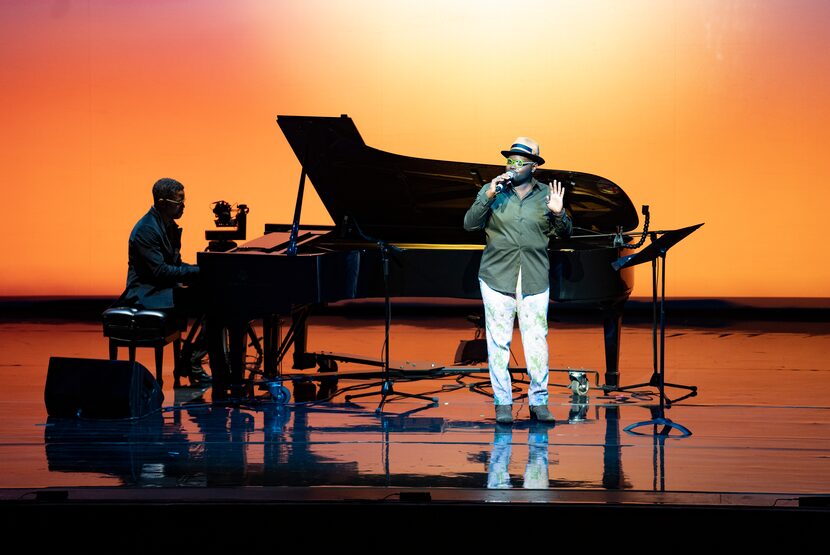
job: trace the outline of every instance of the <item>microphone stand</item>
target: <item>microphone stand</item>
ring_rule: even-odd
[[[390,375],[390,348],[391,306],[389,280],[389,248],[401,253],[401,249],[382,240],[370,238],[363,233],[356,221],[352,220],[356,230],[363,239],[376,243],[381,254],[384,283],[385,332],[384,349],[384,357],[382,369],[383,379],[380,391],[347,396],[345,398],[347,402],[355,398],[367,397],[381,395],[381,401],[374,413],[381,414],[388,397],[393,395],[397,397],[422,399],[436,405],[437,398],[422,395],[398,392],[394,390],[394,383]]]

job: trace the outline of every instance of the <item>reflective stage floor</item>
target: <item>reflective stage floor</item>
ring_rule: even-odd
[[[824,322],[734,320],[668,323],[664,374],[670,384],[697,386],[697,394],[673,403],[662,415],[692,432],[661,435],[662,426],[629,426],[660,416],[658,389],[646,386],[623,392],[598,389],[605,369],[601,326],[580,319],[558,320],[552,306],[550,335],[551,361],[550,406],[557,422],[552,426],[529,422],[523,375],[517,371],[513,427],[496,425],[485,367],[469,367],[420,379],[394,381],[395,392],[426,394],[437,402],[390,396],[378,414],[381,396],[347,399],[349,395],[379,391],[377,368],[341,362],[335,383],[318,381],[316,370],[292,371],[286,357],[285,374],[315,376],[315,382],[284,382],[292,396],[288,403],[275,403],[264,388],[244,398],[214,403],[209,389],[172,389],[172,350],[166,350],[163,410],[135,421],[49,418],[43,401],[49,357],[107,358],[99,323],[84,320],[4,321],[0,324],[0,499],[7,531],[33,522],[62,534],[43,536],[65,546],[74,541],[86,549],[125,522],[144,523],[161,543],[152,549],[177,546],[191,520],[212,533],[206,548],[238,545],[235,528],[251,542],[266,527],[271,546],[332,541],[354,533],[362,545],[436,534],[428,529],[470,526],[460,544],[495,545],[501,529],[514,541],[528,533],[525,524],[556,525],[562,537],[581,538],[633,530],[680,538],[691,522],[703,522],[694,537],[706,538],[717,529],[741,530],[761,539],[771,533],[804,537],[830,514],[830,325]],[[392,363],[418,369],[451,365],[460,340],[472,339],[475,329],[460,313],[422,312],[395,317],[390,337]],[[312,318],[308,349],[380,358],[384,334],[382,318],[341,312]],[[646,320],[624,323],[620,365],[622,385],[648,382],[652,374],[652,325]],[[568,369],[584,369],[592,387],[584,397],[569,389]],[[511,364],[522,368],[524,361],[517,329]],[[137,360],[150,370],[154,367],[151,350],[141,349]],[[151,540],[131,528],[135,553]],[[687,388],[666,387],[670,400],[687,395]],[[317,401],[311,397],[325,385],[335,396]]]

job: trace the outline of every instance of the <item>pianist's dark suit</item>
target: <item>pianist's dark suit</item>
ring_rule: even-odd
[[[200,267],[181,262],[181,229],[174,221],[165,229],[161,216],[154,206],[134,226],[129,239],[129,262],[126,289],[115,304],[140,308],[169,310],[174,307],[173,290],[177,285],[193,283],[198,277]]]

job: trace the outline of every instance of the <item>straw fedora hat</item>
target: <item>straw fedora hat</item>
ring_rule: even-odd
[[[516,138],[510,148],[510,149],[501,151],[502,155],[509,158],[513,154],[523,156],[540,165],[544,164],[545,160],[539,155],[540,150],[538,142],[530,138],[521,136]]]

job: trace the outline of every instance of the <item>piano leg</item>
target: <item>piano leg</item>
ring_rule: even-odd
[[[605,374],[605,385],[613,389],[619,387],[619,362],[621,327],[624,301],[618,301],[613,303],[602,306],[603,314],[606,371]]]
[[[213,398],[222,398],[227,397],[229,388],[235,394],[241,393],[244,386],[244,377],[248,322],[228,321],[208,316],[208,321],[206,326],[207,338],[207,345],[211,370],[213,377]]]
[[[230,386],[234,394],[241,393],[244,383],[244,376],[245,370],[248,323],[234,322],[226,327],[227,339],[227,355],[229,364],[230,376]]]
[[[621,462],[622,456],[622,451],[620,435],[619,416],[619,406],[608,405],[604,406],[606,426],[605,431],[605,439],[603,451],[603,468],[602,483],[604,488],[608,490],[621,490],[626,488],[626,478],[623,471]]]
[[[282,362],[291,346],[294,347],[294,369],[302,369],[314,367],[317,363],[316,356],[306,353],[307,319],[311,311],[311,305],[303,305],[292,310],[291,314],[292,322],[284,337],[282,337],[282,318],[275,314],[268,315],[263,318],[263,345],[264,375],[270,379],[279,375]]]
[[[230,381],[230,373],[225,356],[224,339],[223,327],[225,323],[211,315],[207,315],[205,330],[210,369],[213,380],[213,397],[226,395],[228,386]]]
[[[275,378],[279,373],[279,362],[275,348],[280,345],[281,326],[281,321],[279,317],[275,315],[269,315],[263,318],[263,366],[264,375],[268,378]]]
[[[301,370],[314,367],[317,363],[316,357],[307,353],[307,329],[308,317],[312,310],[311,305],[304,305],[302,306],[293,308],[291,313],[292,323],[291,329],[294,349],[293,356],[293,363],[292,368]]]

